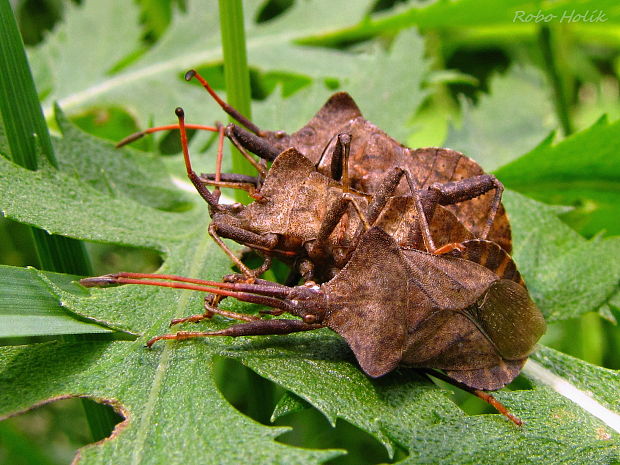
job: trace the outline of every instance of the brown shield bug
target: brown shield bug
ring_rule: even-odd
[[[272,315],[279,315],[286,312],[302,319],[268,319],[211,308],[212,313],[247,321],[222,330],[202,332],[182,332],[155,337],[146,343],[149,347],[159,340],[182,340],[200,337],[286,334],[328,327],[346,340],[363,371],[372,377],[382,376],[400,365],[443,371],[437,375],[466,388],[497,407],[499,403],[479,391],[499,389],[514,379],[547,327],[542,315],[530,297],[510,256],[496,244],[488,241],[474,240],[464,242],[459,251],[441,255],[400,247],[392,237],[377,226],[364,233],[348,264],[331,280],[321,285],[312,284],[290,287],[261,280],[255,283],[220,283],[170,276],[124,273],[81,280],[87,286],[118,284],[143,284],[197,290],[273,307]],[[169,280],[173,282],[149,281],[142,278]],[[500,403],[500,412],[508,414]],[[519,425],[518,419],[508,416]]]

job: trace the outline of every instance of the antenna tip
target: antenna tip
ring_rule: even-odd
[[[178,118],[183,118],[184,116],[184,111],[181,107],[177,107],[175,110],[175,113]]]
[[[187,71],[184,77],[186,81],[189,81],[197,74],[195,70],[194,69],[190,69],[192,70]]]

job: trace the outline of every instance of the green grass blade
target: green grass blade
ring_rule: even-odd
[[[24,46],[8,1],[2,0],[0,5],[0,109],[5,126],[12,157],[15,162],[30,169],[37,169],[37,144],[50,162],[56,166],[51,140],[41,109],[30,70],[25,53]]]
[[[224,69],[226,89],[227,102],[248,118],[251,119],[251,98],[244,26],[243,13],[243,8],[241,0],[219,0],[219,8],[224,64]],[[254,168],[242,157],[238,151],[233,150],[233,168],[235,173],[255,174]],[[237,190],[235,194],[238,201],[247,200],[248,196],[243,191]]]

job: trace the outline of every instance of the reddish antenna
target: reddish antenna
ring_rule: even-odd
[[[256,135],[262,136],[263,132],[252,122],[237,110],[222,99],[218,95],[204,78],[195,70],[191,68],[185,75],[185,80],[188,81],[195,77],[225,112]]]

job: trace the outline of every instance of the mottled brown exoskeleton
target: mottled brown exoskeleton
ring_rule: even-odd
[[[341,179],[343,172],[343,151],[338,137],[344,134],[349,134],[351,159],[348,183],[357,191],[372,195],[378,191],[384,182],[386,173],[396,167],[407,171],[418,189],[437,190],[435,196],[444,198],[451,194],[441,190],[445,184],[482,176],[486,176],[489,187],[475,198],[470,196],[467,202],[462,201],[445,204],[475,237],[485,238],[496,242],[510,253],[511,247],[511,236],[509,223],[504,210],[500,203],[503,186],[491,175],[485,175],[481,167],[473,160],[456,151],[442,148],[425,148],[413,150],[401,145],[376,126],[366,120],[349,94],[340,91],[333,95],[304,127],[290,135],[283,132],[262,130],[221,99],[201,76],[193,70],[186,73],[186,79],[197,78],[223,109],[248,130],[231,123],[221,130],[259,171],[258,177],[222,173],[206,174],[199,177],[204,183],[221,187],[233,187],[246,189],[252,193],[260,189],[267,171],[265,166],[255,162],[247,151],[254,153],[264,161],[274,161],[279,154],[289,148],[295,148],[315,165],[318,172],[337,181]],[[175,126],[167,126],[160,128],[153,128],[130,136],[118,145],[122,145],[150,132]],[[409,194],[410,186],[403,180],[393,194],[400,195]],[[192,125],[200,130],[208,127]]]
[[[333,279],[321,285],[312,284],[290,287],[261,280],[255,283],[217,283],[176,277],[125,273],[82,280],[84,285],[145,284],[199,290],[272,307],[274,316],[285,312],[302,319],[270,319],[213,309],[224,316],[248,321],[219,331],[187,332],[159,336],[148,341],[149,346],[161,339],[185,340],[198,337],[285,334],[328,327],[343,337],[351,348],[363,371],[372,377],[380,377],[401,365],[442,371],[449,379],[473,390],[497,390],[515,378],[546,327],[543,317],[531,298],[510,256],[495,243],[476,239],[464,242],[460,250],[441,255],[400,247],[392,237],[378,227],[373,227],[363,235],[349,262]],[[169,279],[178,282],[144,281],[143,277]]]
[[[304,280],[323,282],[332,278],[346,263],[356,245],[359,236],[375,222],[395,237],[400,245],[419,248],[432,252],[445,250],[436,246],[432,238],[436,238],[440,247],[474,237],[453,214],[441,206],[470,200],[496,187],[495,178],[486,174],[455,182],[418,189],[407,170],[395,166],[385,174],[383,181],[370,197],[349,188],[348,163],[351,138],[346,134],[339,134],[335,152],[343,154],[332,162],[341,164],[341,180],[322,175],[312,162],[292,147],[277,156],[258,191],[254,192],[256,201],[246,206],[239,204],[228,205],[219,203],[219,196],[210,192],[192,168],[187,143],[183,111],[178,108],[179,125],[188,176],[204,199],[209,203],[212,220],[208,232],[248,279],[256,278],[269,267],[273,256],[290,264]],[[222,237],[231,239],[260,252],[265,258],[263,265],[255,270],[248,269],[222,241]],[[402,177],[407,179],[411,195],[407,196],[393,196]]]

